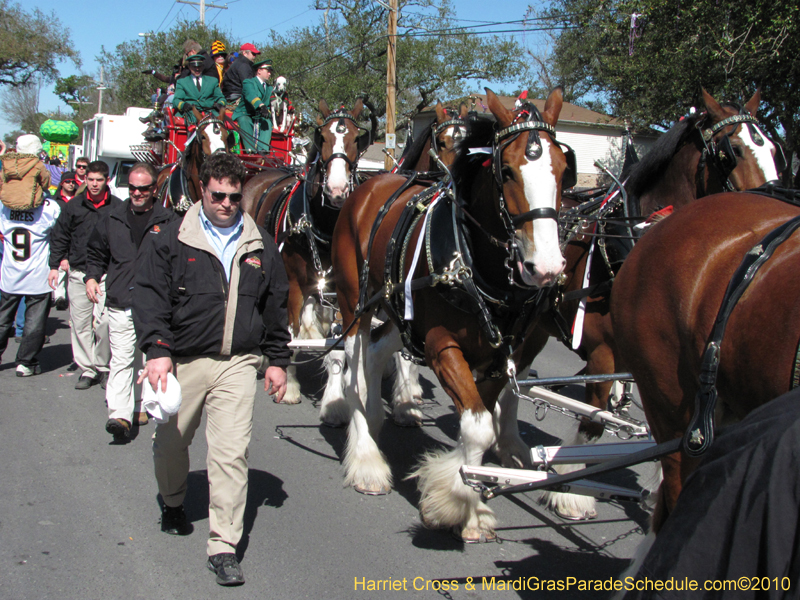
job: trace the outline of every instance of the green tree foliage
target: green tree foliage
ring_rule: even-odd
[[[68,31],[53,13],[47,14],[36,8],[27,13],[20,4],[14,4],[6,0],[0,0],[0,84],[14,86],[27,85],[34,77],[52,82],[58,75],[57,62],[69,58],[76,66],[80,65],[79,53],[74,47]]]
[[[57,79],[54,92],[63,102],[69,106],[90,102],[90,98],[92,94],[91,90],[95,87],[93,79],[87,75],[71,75],[67,77]]]
[[[783,137],[788,151],[797,148],[800,131],[800,62],[796,59],[800,48],[800,0],[777,2],[766,0],[737,1],[731,0],[555,0],[548,11],[568,28],[558,38],[555,54],[556,69],[574,95],[567,100],[585,104],[590,101],[605,103],[608,112],[630,118],[634,125],[643,126],[654,124],[668,126],[693,106],[702,107],[700,91],[702,86],[719,99],[743,103],[760,86],[763,99],[759,116],[772,136]],[[631,46],[631,16],[640,13],[638,30]]]
[[[278,74],[287,78],[293,102],[307,113],[312,113],[321,98],[331,106],[352,107],[357,97],[363,96],[377,117],[384,117],[386,112],[387,34],[388,10],[373,0],[317,0],[315,8],[323,12],[317,24],[293,30],[284,35],[273,33],[264,46],[265,54],[272,59]],[[514,42],[495,37],[482,37],[455,26],[453,6],[447,1],[416,0],[400,0],[396,61],[398,125],[438,99],[447,100],[473,90],[478,80],[491,81],[493,85],[518,80],[527,73],[523,50]]]
[[[146,107],[152,105],[151,96],[157,88],[165,88],[166,85],[149,74],[143,74],[142,71],[153,69],[165,75],[171,75],[174,66],[178,64],[183,54],[182,46],[187,39],[194,39],[206,50],[210,51],[213,40],[222,40],[231,52],[231,34],[214,27],[208,28],[195,21],[181,21],[168,31],[149,34],[145,37],[121,43],[112,52],[103,48],[97,59],[104,67],[106,80],[111,88],[111,98],[121,110],[129,106]]]

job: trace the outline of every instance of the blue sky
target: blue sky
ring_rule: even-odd
[[[121,42],[136,38],[140,32],[167,30],[174,24],[176,18],[197,19],[198,13],[195,7],[170,0],[137,0],[124,2],[117,0],[90,0],[79,2],[71,0],[40,0],[25,7],[35,6],[47,13],[54,12],[65,26],[69,28],[73,42],[81,55],[83,66],[77,70],[70,62],[57,65],[63,76],[83,72],[94,76],[98,76],[99,66],[95,60],[102,46],[112,49]],[[313,9],[313,0],[302,0],[298,2],[268,2],[249,0],[207,0],[212,4],[229,6],[227,10],[207,9],[206,23],[212,23],[230,31],[236,37],[257,42],[268,39],[270,28],[280,32],[317,22],[322,14]],[[453,4],[461,25],[473,25],[493,21],[509,21],[523,18],[531,3],[542,4],[531,0],[503,0],[499,2],[487,2],[483,0],[454,0]],[[63,104],[51,91],[53,86],[48,85],[40,100],[40,110],[51,110]],[[530,41],[532,34],[507,34],[521,41]],[[0,121],[2,133],[12,130],[13,125]],[[499,29],[509,29],[500,25]]]

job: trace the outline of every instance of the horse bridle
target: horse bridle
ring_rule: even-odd
[[[220,127],[220,132],[224,127],[224,121],[213,115],[208,115],[202,119],[196,124],[195,129],[193,133],[187,140],[184,147],[188,146],[197,136],[199,129],[205,129],[206,126],[210,124],[216,125]]]
[[[541,114],[533,104],[525,103],[519,112],[517,119],[526,117],[529,119],[511,125],[497,132],[493,140],[492,157],[493,176],[498,194],[498,205],[508,236],[507,248],[508,256],[505,262],[509,284],[520,287],[531,287],[516,283],[514,276],[514,263],[522,258],[516,239],[516,231],[527,222],[539,219],[552,219],[558,222],[558,211],[553,207],[541,207],[513,216],[509,213],[504,199],[502,175],[502,157],[504,150],[524,132],[528,132],[526,156],[529,160],[539,160],[543,152],[539,131],[547,132],[554,141],[557,134],[554,127],[543,121]]]
[[[705,164],[707,157],[711,157],[711,163],[715,168],[727,191],[736,191],[730,179],[730,175],[736,167],[737,162],[730,139],[736,129],[726,134],[719,142],[715,142],[713,138],[720,131],[726,127],[732,125],[746,124],[755,143],[760,146],[764,144],[762,136],[760,122],[754,117],[748,114],[738,114],[726,118],[706,129],[700,131],[703,146],[703,150],[698,168],[702,170]],[[779,144],[773,143],[776,149],[780,148],[779,152],[785,168],[785,160],[782,149]],[[780,167],[778,171],[784,171]]]
[[[455,127],[458,133],[454,133],[453,137],[454,141],[459,141],[459,135],[463,136],[460,132],[461,129],[466,129],[467,125],[466,120],[448,110],[447,113],[451,118],[448,120],[441,123],[434,122],[431,127],[432,129],[431,143],[433,149],[437,155],[441,152],[438,143],[438,136],[449,127]]]
[[[528,120],[515,123],[495,133],[492,149],[492,168],[495,188],[498,193],[498,206],[508,237],[508,241],[501,240],[492,234],[467,211],[462,202],[458,203],[460,211],[484,234],[493,245],[505,249],[508,255],[505,261],[505,266],[508,272],[509,285],[526,288],[531,286],[518,284],[514,278],[514,267],[515,259],[521,259],[520,250],[516,240],[516,230],[521,228],[526,222],[542,219],[552,219],[558,222],[558,211],[553,207],[543,207],[534,209],[518,215],[510,215],[504,199],[502,175],[502,152],[525,131],[529,132],[526,155],[530,160],[538,160],[542,155],[542,147],[538,131],[545,131],[555,140],[556,134],[554,127],[543,121],[538,109],[530,103],[525,103],[515,119],[528,117]]]
[[[350,160],[347,154],[339,152],[331,154],[327,159],[321,161],[322,173],[323,177],[322,181],[323,199],[328,176],[327,169],[329,164],[335,159],[341,159],[345,161],[349,168],[350,172],[349,183],[351,192],[357,186],[356,173],[357,163],[367,150],[371,143],[371,132],[366,128],[358,124],[350,113],[343,109],[339,109],[331,113],[324,119],[323,123],[316,128],[315,140],[314,143],[321,158],[321,145],[316,138],[321,138],[321,130],[331,122],[337,120],[336,133],[346,133],[345,119],[351,121],[356,128],[365,132],[358,135],[356,141],[358,153],[355,160]],[[359,141],[366,136],[366,143]]]

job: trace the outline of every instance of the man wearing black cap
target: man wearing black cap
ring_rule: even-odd
[[[193,55],[187,60],[191,75],[178,80],[176,84],[175,93],[173,100],[173,105],[176,110],[182,112],[188,119],[192,114],[192,108],[196,108],[200,111],[213,111],[217,112],[225,106],[225,99],[220,89],[217,78],[203,75],[203,66],[205,58],[200,55]]]
[[[246,43],[241,46],[239,55],[234,61],[226,72],[223,79],[222,86],[222,90],[225,97],[229,103],[234,103],[239,101],[242,96],[243,82],[255,76],[256,74],[253,61],[260,52],[253,44]]]
[[[269,102],[273,89],[269,82],[273,71],[272,62],[268,59],[262,59],[254,65],[256,69],[256,76],[244,81],[242,91],[243,100],[236,108],[233,114],[233,118],[239,127],[244,151],[265,154],[269,154],[272,128],[271,114],[269,108]]]

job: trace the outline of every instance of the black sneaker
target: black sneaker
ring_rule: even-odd
[[[109,378],[109,372],[102,372],[97,376],[99,377],[100,385],[103,390],[106,390]]]
[[[75,390],[86,390],[90,388],[98,382],[100,378],[86,375],[82,375],[79,379],[75,386]]]
[[[162,509],[161,527],[161,531],[171,535],[189,535],[192,531],[192,527],[188,522],[182,505],[175,507],[171,507],[164,505]]]
[[[207,567],[216,574],[216,581],[219,585],[228,586],[235,586],[244,584],[245,581],[241,567],[234,553],[219,553],[208,558]]]

